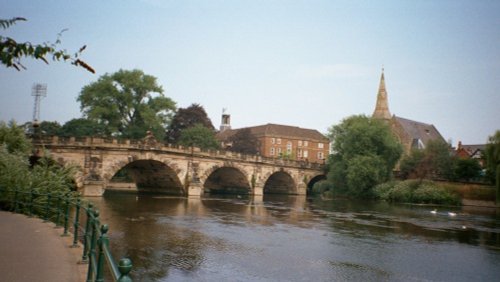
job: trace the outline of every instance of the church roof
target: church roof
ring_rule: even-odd
[[[446,141],[439,132],[434,125],[416,121],[400,117],[394,116],[395,121],[400,125],[408,136],[415,142],[421,141],[425,145],[431,140],[440,140],[444,142]]]

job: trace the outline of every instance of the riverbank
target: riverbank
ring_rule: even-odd
[[[0,254],[0,271],[3,281],[29,282],[33,281],[78,282],[85,281],[87,264],[78,264],[81,257],[81,248],[71,248],[72,241],[71,237],[61,237],[62,232],[60,228],[55,228],[53,223],[44,222],[38,218],[30,218],[24,215],[12,213],[4,211],[0,211]]]

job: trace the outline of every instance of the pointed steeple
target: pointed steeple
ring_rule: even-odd
[[[373,113],[372,117],[382,119],[387,119],[385,120],[391,119],[391,116],[388,105],[388,100],[385,83],[384,74],[384,70],[382,67],[382,72],[381,76],[380,81],[377,98],[376,107]]]

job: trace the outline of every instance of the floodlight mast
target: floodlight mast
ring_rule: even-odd
[[[39,126],[40,112],[40,102],[42,97],[46,97],[47,90],[47,86],[46,84],[36,83],[37,84],[33,84],[32,91],[32,96],[34,96],[35,97],[33,114],[33,127],[37,127]]]

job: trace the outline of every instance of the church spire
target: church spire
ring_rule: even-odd
[[[372,117],[382,119],[391,119],[391,115],[389,111],[387,94],[386,89],[384,75],[384,70],[382,67],[382,72],[381,76],[380,81],[377,98],[376,107],[373,113]]]

